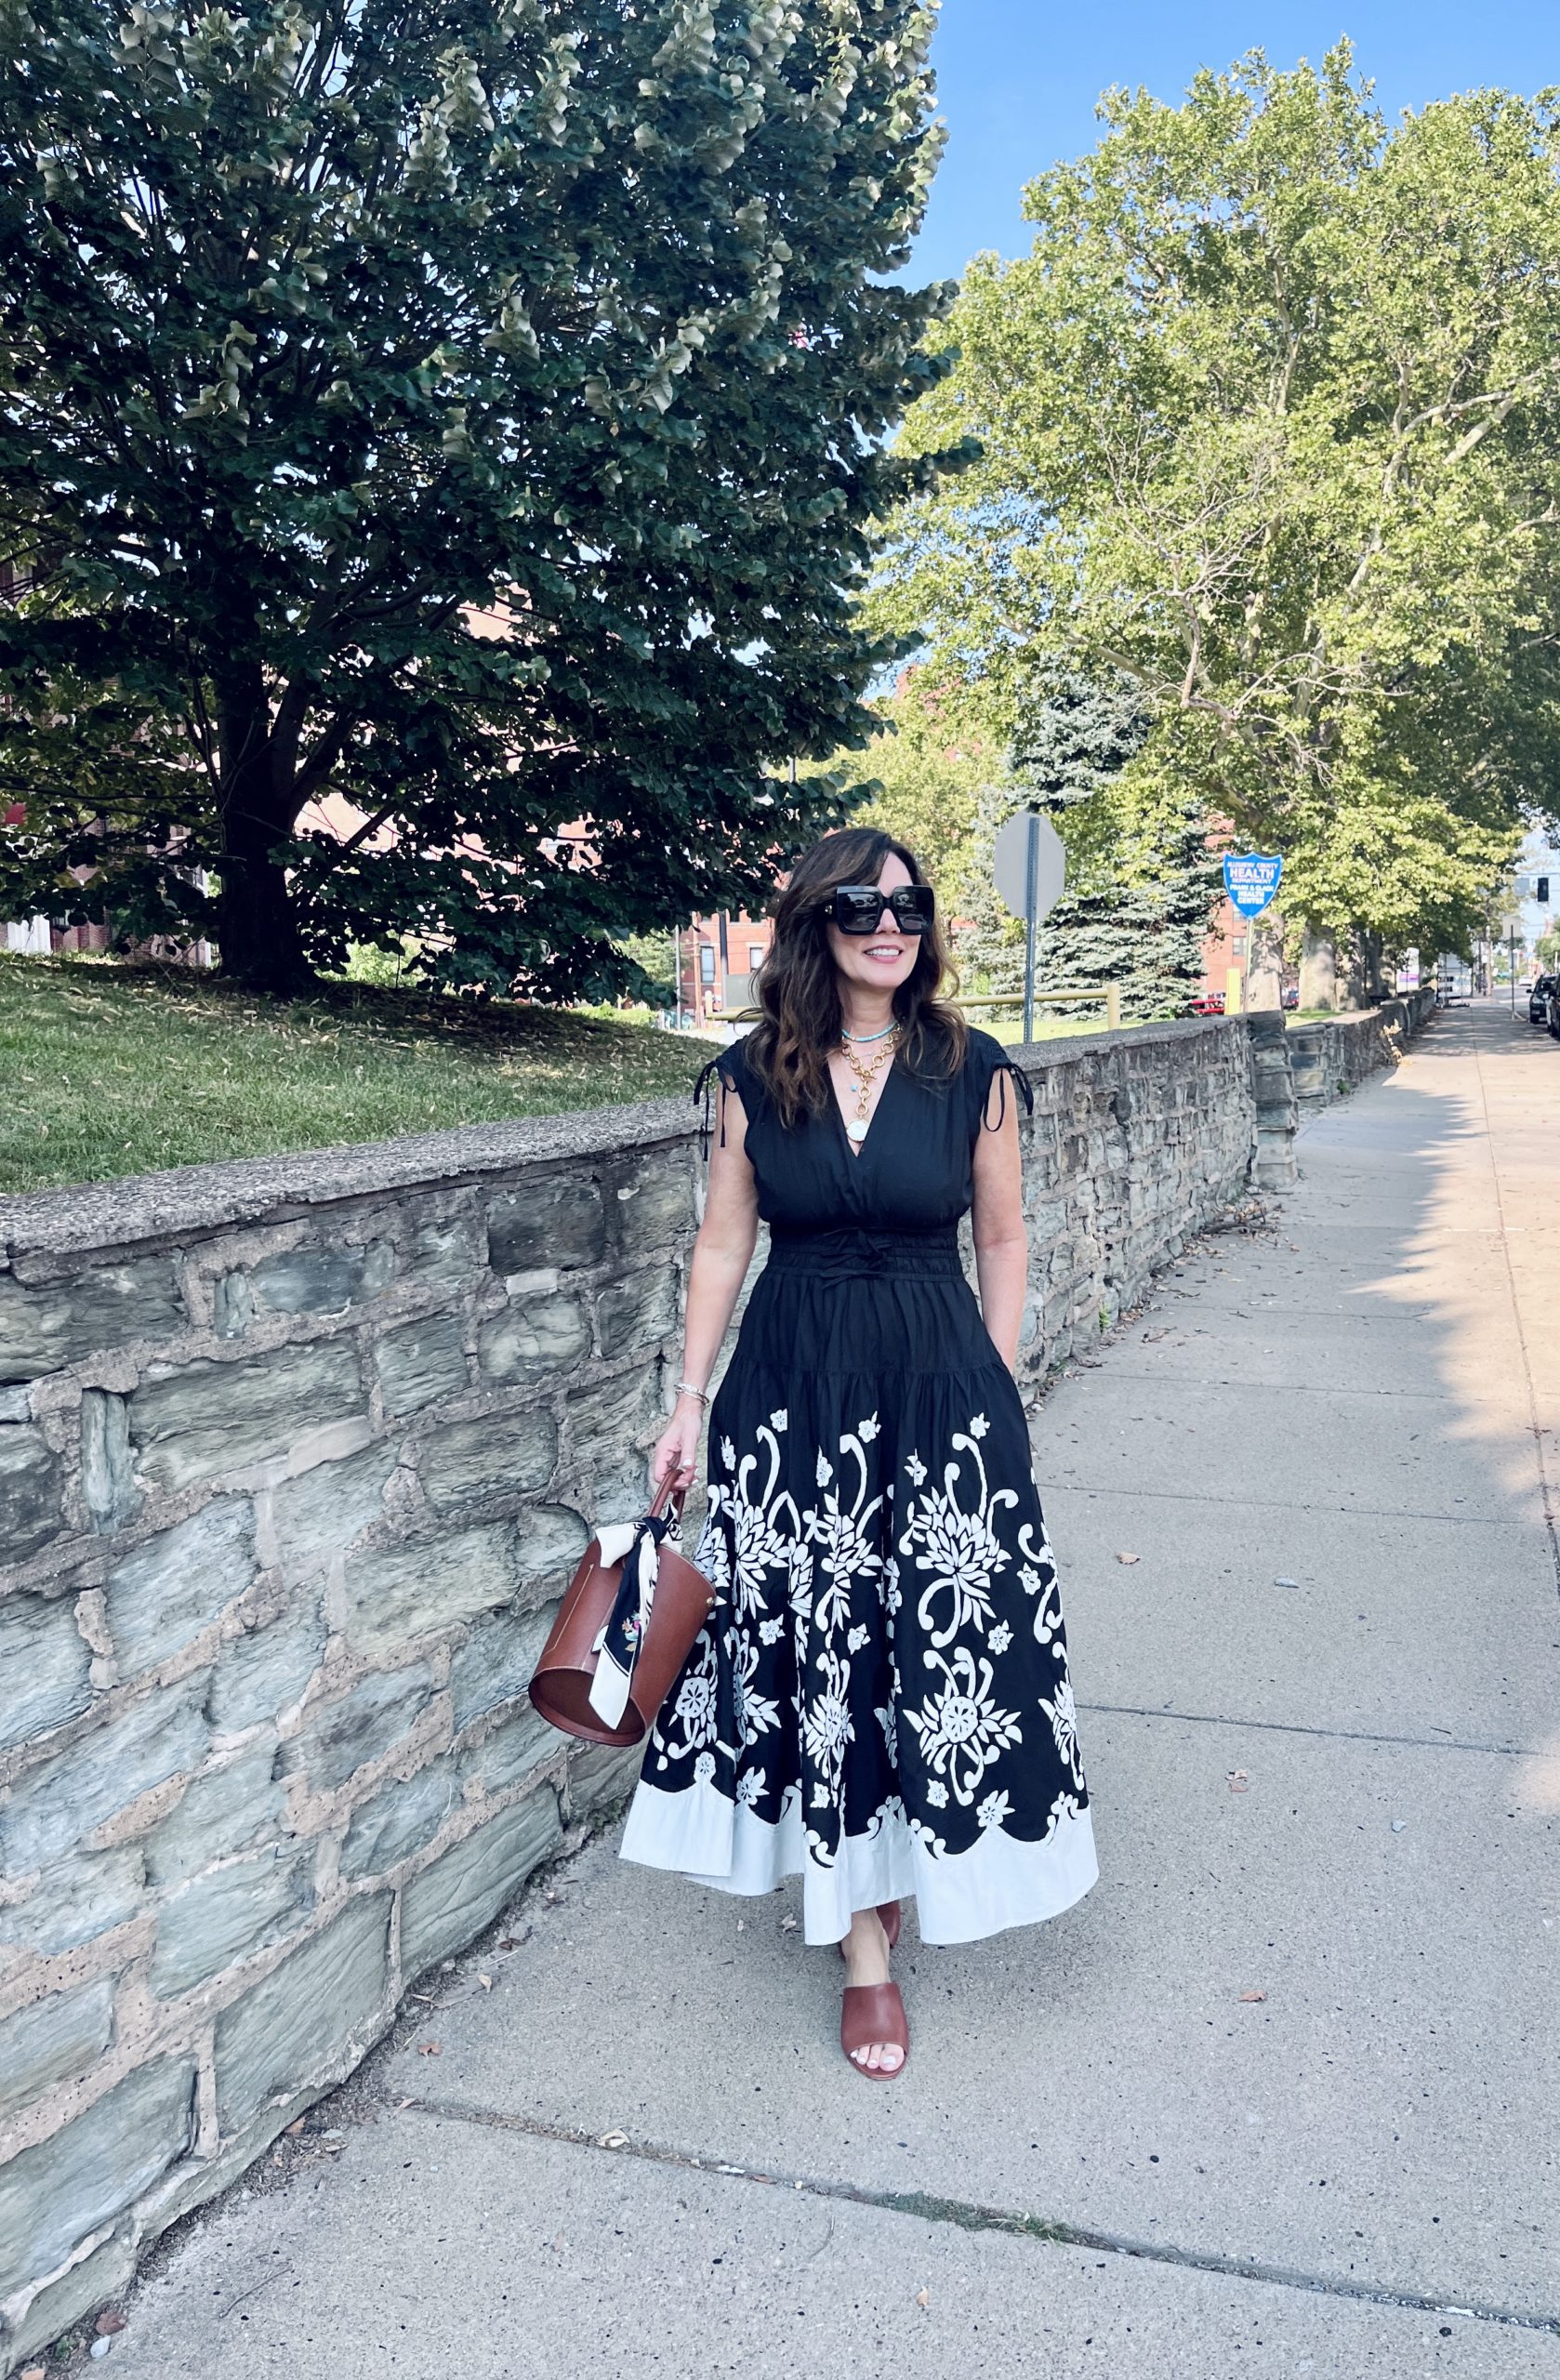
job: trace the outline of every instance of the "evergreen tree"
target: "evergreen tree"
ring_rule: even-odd
[[[258,986],[286,990],[357,944],[416,938],[425,972],[542,996],[611,992],[636,976],[616,945],[677,915],[751,901],[783,854],[839,816],[834,782],[787,784],[783,763],[867,740],[864,689],[896,646],[868,635],[852,612],[876,520],[944,467],[891,453],[887,432],[944,368],[923,348],[945,293],[897,286],[936,158],[923,0],[258,0],[237,12],[195,0],[0,0],[0,815],[22,801],[24,824],[0,832],[0,915],[34,909],[216,934],[225,969]],[[342,795],[364,821],[350,840],[306,830],[309,804]]]

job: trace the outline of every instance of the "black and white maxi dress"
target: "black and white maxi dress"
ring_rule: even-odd
[[[973,1151],[982,1127],[998,1121],[1011,1075],[999,1044],[973,1033],[961,1074],[941,1084],[892,1064],[859,1154],[852,1154],[838,1108],[785,1128],[735,1045],[718,1063],[721,1084],[738,1094],[770,1250],[709,1416],[707,1516],[695,1557],[717,1591],[717,1607],[652,1732],[622,1846],[623,1856],[735,1894],[761,1894],[800,1872],[807,1942],[839,1940],[857,1910],[914,1895],[922,1940],[953,1944],[1053,1916],[1081,1897],[1098,1875],[1055,1568],[1045,1530],[1019,1391],[991,1341],[961,1266],[956,1226],[972,1203]]]

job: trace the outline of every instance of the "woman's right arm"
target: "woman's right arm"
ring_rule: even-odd
[[[681,1383],[706,1392],[754,1251],[758,1227],[757,1192],[751,1164],[746,1153],[746,1116],[736,1092],[721,1089],[721,1129],[711,1150],[705,1215],[695,1238],[688,1285]],[[706,1401],[681,1387],[670,1422],[654,1448],[652,1471],[658,1485],[674,1467],[684,1479],[694,1476]]]

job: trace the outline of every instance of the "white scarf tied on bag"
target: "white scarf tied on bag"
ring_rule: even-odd
[[[608,1727],[619,1727],[630,1697],[634,1667],[650,1621],[657,1577],[660,1543],[672,1525],[670,1515],[660,1515],[600,1529],[596,1540],[602,1567],[623,1566],[614,1609],[594,1641],[598,1660],[588,1696],[589,1706]]]

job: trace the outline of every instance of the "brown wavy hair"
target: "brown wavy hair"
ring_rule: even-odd
[[[826,1060],[839,1042],[842,1016],[836,971],[826,937],[832,893],[841,884],[875,885],[889,856],[898,857],[917,885],[929,881],[914,853],[886,832],[850,826],[824,837],[796,861],[776,904],[773,942],[753,986],[763,1015],[743,1043],[744,1057],[787,1127],[808,1114],[822,1113],[832,1095]],[[939,919],[920,937],[914,969],[894,993],[893,1007],[902,1030],[899,1054],[909,1070],[925,1079],[947,1079],[958,1074],[964,1061],[969,1038],[964,1019],[940,994],[957,985]]]

